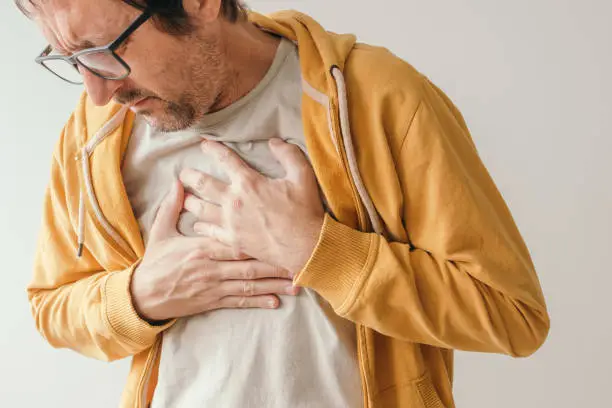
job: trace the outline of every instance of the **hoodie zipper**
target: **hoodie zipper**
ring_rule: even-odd
[[[383,224],[365,187],[358,168],[352,141],[349,118],[346,85],[342,71],[336,66],[332,66],[330,72],[334,80],[338,97],[337,115],[335,115],[333,103],[329,103],[329,119],[336,117],[338,121],[337,127],[330,123],[330,128],[332,132],[332,137],[337,148],[343,149],[346,156],[344,157],[339,150],[339,156],[345,171],[349,177],[353,198],[358,214],[360,228],[364,231],[367,227],[367,216],[376,234],[384,234]],[[367,340],[365,327],[357,324],[357,345],[360,355],[358,359],[362,382],[364,408],[370,408],[370,382],[367,372]],[[336,132],[335,128],[340,128],[340,133]]]
[[[152,367],[159,354],[161,341],[158,338],[152,348],[147,357],[143,371],[143,374],[137,386],[136,395],[141,396],[137,402],[137,408],[147,408],[147,392],[149,385],[152,373]]]

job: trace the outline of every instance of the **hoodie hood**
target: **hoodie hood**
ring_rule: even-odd
[[[299,55],[301,60],[310,62],[305,67],[302,63],[302,75],[305,81],[317,89],[324,90],[336,88],[330,71],[333,66],[337,67],[343,72],[345,63],[356,42],[355,34],[337,34],[327,31],[311,17],[297,11],[281,11],[268,16],[253,12],[249,12],[248,19],[263,30],[272,32],[299,44]]]

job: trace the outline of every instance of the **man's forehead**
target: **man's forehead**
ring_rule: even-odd
[[[38,1],[36,14],[34,18],[41,27],[49,41],[62,48],[88,48],[94,45],[100,45],[104,42],[112,40],[112,36],[116,36],[129,25],[130,17],[137,11],[126,6],[120,0],[34,0]]]

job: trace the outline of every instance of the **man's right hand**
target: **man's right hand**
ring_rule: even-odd
[[[298,289],[293,287],[291,277],[288,271],[256,260],[233,254],[231,249],[215,240],[205,237],[186,237],[177,232],[177,221],[183,207],[184,189],[181,183],[176,181],[171,191],[161,204],[151,230],[145,254],[140,264],[134,272],[130,288],[135,309],[143,319],[150,321],[160,321],[197,314],[221,308],[278,308],[280,301],[277,295],[297,295]]]

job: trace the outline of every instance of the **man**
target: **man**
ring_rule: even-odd
[[[61,134],[54,157],[34,275],[28,293],[38,329],[52,346],[67,348],[106,361],[134,356],[122,401],[122,407],[452,407],[453,349],[527,356],[540,347],[548,333],[549,321],[541,289],[527,250],[508,209],[479,158],[462,116],[445,94],[411,66],[383,49],[356,43],[354,36],[329,34],[307,15],[289,12],[267,17],[247,11],[233,0],[139,1],[121,0],[21,0],[20,7],[37,23],[50,44],[36,61],[71,84],[84,82],[86,92]]]

